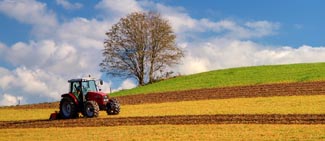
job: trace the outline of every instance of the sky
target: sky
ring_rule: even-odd
[[[60,100],[60,95],[68,91],[68,79],[86,76],[90,74],[94,77],[103,79],[105,83],[101,88],[108,92],[111,87],[114,91],[138,86],[133,79],[113,78],[101,73],[98,65],[103,58],[101,54],[106,32],[123,17],[133,12],[155,11],[160,13],[162,17],[168,20],[176,35],[176,44],[186,52],[181,64],[173,67],[174,72],[185,75],[219,69],[247,66],[313,62],[325,62],[325,56],[325,7],[325,0],[274,0],[270,1],[260,0],[239,1],[235,0],[207,0],[201,1],[191,0],[52,0],[0,0],[0,105],[7,105],[26,104],[44,102],[51,102]]]

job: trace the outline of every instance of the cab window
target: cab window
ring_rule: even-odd
[[[83,94],[86,95],[87,93],[88,92],[93,91],[97,91],[96,85],[95,81],[84,81],[83,83],[82,81],[82,86]]]
[[[79,82],[73,82],[72,85],[72,93],[73,93],[77,92],[77,88],[80,88],[80,86]]]

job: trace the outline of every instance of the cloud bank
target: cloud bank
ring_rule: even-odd
[[[184,74],[190,74],[208,71],[211,70],[222,69],[234,67],[263,65],[278,64],[304,63],[311,62],[324,62],[325,60],[323,56],[325,55],[325,47],[312,47],[307,45],[303,45],[297,48],[286,46],[279,46],[275,47],[262,45],[251,41],[245,41],[233,39],[221,38],[218,38],[196,43],[187,43],[184,45],[187,52],[187,54],[184,59],[183,62],[177,69]]]

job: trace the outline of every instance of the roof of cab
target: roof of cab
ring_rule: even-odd
[[[74,82],[87,81],[96,80],[96,79],[89,77],[85,77],[87,78],[82,78],[72,79],[68,80],[69,83]]]

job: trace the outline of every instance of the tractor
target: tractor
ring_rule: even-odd
[[[62,98],[60,102],[60,109],[59,113],[57,112],[51,114],[50,120],[57,119],[68,119],[75,118],[79,117],[79,112],[85,117],[90,118],[94,117],[98,117],[100,110],[106,110],[108,115],[117,115],[120,111],[120,107],[119,103],[116,99],[108,97],[108,94],[101,92],[101,89],[99,89],[98,84],[103,85],[103,81],[94,79],[90,77],[84,78],[74,79],[68,80],[70,85],[68,93],[60,95]]]

